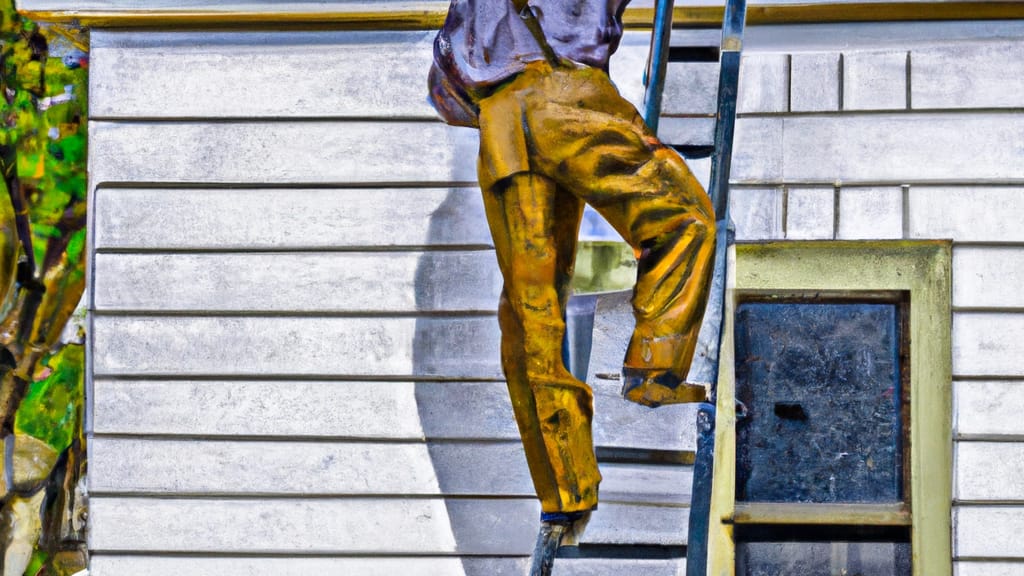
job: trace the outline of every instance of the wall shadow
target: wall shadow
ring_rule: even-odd
[[[427,449],[443,497],[452,536],[464,576],[521,576],[526,571],[526,559],[514,556],[532,548],[539,508],[535,500],[510,403],[500,369],[496,311],[501,284],[495,261],[490,271],[464,269],[461,264],[480,266],[494,259],[479,189],[451,189],[432,213],[423,244],[429,247],[419,256],[415,275],[417,319],[413,348],[413,372],[419,380],[415,384],[415,399]],[[464,259],[456,254],[472,254]]]

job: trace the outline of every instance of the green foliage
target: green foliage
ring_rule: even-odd
[[[82,412],[84,381],[84,345],[72,344],[63,347],[55,354],[43,360],[43,365],[49,369],[49,374],[38,382],[33,382],[16,415],[15,426],[16,433],[29,435],[43,441],[59,453],[67,448],[75,438]]]
[[[25,572],[25,576],[34,576],[40,573],[48,560],[50,555],[38,549],[33,555],[31,562]]]
[[[0,558],[14,549],[15,534],[29,542],[40,547],[30,559],[25,551],[15,565],[29,565],[25,574],[62,574],[57,558],[75,551],[82,534],[61,543],[62,515],[76,496],[65,488],[76,484],[86,468],[82,430],[84,387],[84,347],[80,344],[59,345],[58,338],[84,290],[86,229],[87,62],[84,37],[78,31],[40,25],[20,19],[11,0],[0,0],[0,255],[0,346],[12,355],[15,366],[0,365],[0,416],[3,430],[27,441],[29,436],[66,455],[65,464],[49,472],[47,498],[39,513],[51,533],[30,535],[30,526],[0,527],[0,540],[8,550],[0,550]],[[31,267],[25,266],[14,285],[14,262],[19,256],[33,263],[34,277],[24,275]],[[20,246],[15,230],[28,231],[24,246]]]

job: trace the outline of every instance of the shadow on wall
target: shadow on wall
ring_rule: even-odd
[[[446,244],[446,248],[467,247],[453,252],[448,249],[422,252],[416,272],[416,303],[418,312],[414,350],[415,395],[421,424],[451,531],[451,551],[461,556],[461,567],[449,576],[520,576],[526,571],[526,558],[508,558],[528,555],[533,545],[539,512],[500,368],[499,355],[499,332],[495,313],[502,282],[489,246],[490,240],[478,189],[452,189],[431,216],[425,245]],[[474,267],[457,269],[462,261]],[[441,318],[430,315],[436,312],[446,312]]]
[[[413,356],[417,410],[444,508],[450,533],[451,553],[460,555],[461,569],[450,576],[523,575],[538,526],[539,508],[500,368],[499,354],[500,336],[495,313],[502,283],[491,248],[486,248],[487,258],[480,258],[481,242],[490,242],[478,190],[452,189],[431,215],[425,245],[443,244],[445,249],[425,250],[419,259],[415,276],[417,317]],[[606,293],[600,300],[594,296],[573,297],[568,311],[569,331],[577,327],[582,348],[572,346],[570,367],[576,375],[587,379],[595,392],[594,444],[607,451],[693,451],[693,425],[696,408],[692,405],[666,406],[656,411],[622,400],[619,380],[595,378],[594,374],[619,371],[633,323],[629,290]],[[612,290],[633,285],[636,263],[628,246],[606,238],[583,240],[576,267],[584,289]],[[595,530],[609,530],[619,517],[609,512],[591,524]],[[476,251],[476,258],[465,258],[474,268],[459,268],[458,254]]]

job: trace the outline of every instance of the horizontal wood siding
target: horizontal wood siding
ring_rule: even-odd
[[[759,90],[759,107],[745,109],[737,129],[761,134],[753,139],[763,146],[755,152],[739,150],[741,167],[736,179],[733,215],[740,239],[953,239],[953,288],[954,513],[954,559],[959,576],[1024,575],[1024,549],[1011,543],[1024,518],[1024,489],[1021,485],[1024,433],[1020,415],[1024,407],[1024,303],[1020,288],[1024,267],[1024,234],[1019,223],[1024,215],[1024,81],[1019,73],[1024,35],[1018,34],[997,40],[945,41],[868,48],[796,51],[789,54],[789,77],[780,75],[789,88],[789,108],[779,108],[778,75]],[[784,59],[773,53],[754,53],[744,60],[744,65],[779,71]]]
[[[500,288],[475,178],[476,133],[440,124],[423,100],[430,33],[302,32],[158,33],[94,31],[91,70],[92,292],[93,568],[94,574],[267,574],[332,573],[436,575],[521,574],[532,542],[537,514],[499,369],[494,301]],[[1023,527],[1024,492],[1020,486],[1024,379],[1024,307],[1019,288],[1024,262],[1024,84],[1019,27],[988,36],[975,26],[950,35],[911,34],[893,45],[843,44],[832,26],[781,39],[753,30],[763,47],[745,55],[734,168],[733,213],[739,239],[950,238],[954,240],[955,559],[960,576],[1024,575],[1024,549],[1006,542]],[[677,574],[683,567],[690,468],[604,463],[603,503],[586,537],[590,543],[668,545],[671,559],[579,559],[560,561],[555,574]],[[692,451],[694,414],[690,407],[653,411],[623,404],[612,382],[595,389],[599,447]],[[676,144],[707,141],[716,78],[712,68],[672,64],[661,136]],[[628,33],[611,73],[629,99],[638,104],[647,38]]]
[[[501,372],[496,307],[502,285],[475,180],[477,132],[441,124],[424,98],[433,34],[337,32],[146,33],[96,30],[92,35],[91,98],[92,265],[90,542],[93,574],[271,574],[312,573],[474,575],[520,573],[533,546],[539,512]],[[565,559],[556,574],[677,574],[684,564],[692,470],[688,464],[634,464],[631,453],[654,450],[684,461],[695,448],[695,410],[684,406],[657,412],[623,402],[617,381],[596,388],[595,444],[627,458],[602,463],[602,503],[585,536],[588,545],[647,545],[670,551],[663,559]],[[628,36],[618,66],[630,59],[642,62],[647,44],[641,34]],[[632,71],[620,84],[633,100],[642,97],[642,84]]]
[[[366,496],[400,494],[415,496],[492,496],[531,497],[534,492],[517,439],[465,446],[458,442],[405,443],[385,444],[347,439],[331,440],[216,440],[115,438],[101,437],[93,444],[92,461],[97,468],[91,483],[92,494],[138,495],[168,493],[187,495],[264,495],[275,496],[328,495]],[[618,463],[603,464],[602,502],[631,502],[641,493],[654,501],[684,505],[689,502],[690,468]]]
[[[466,574],[478,574],[492,576],[522,576],[528,569],[527,558],[507,557],[489,558],[485,557],[447,558],[407,556],[402,558],[370,557],[322,558],[314,557],[300,558],[250,557],[221,558],[153,555],[141,556],[102,555],[93,558],[90,573],[99,576],[118,576],[126,574],[145,574],[149,576],[178,576],[182,566],[188,566],[190,576],[305,576],[309,574],[358,574],[362,576],[392,576],[399,573],[408,576],[462,576]],[[554,565],[553,576],[618,576],[624,574],[641,574],[645,576],[677,576],[685,572],[685,559],[561,559]]]
[[[317,189],[157,188],[142,189],[120,188],[102,188],[95,191],[95,233],[93,239],[96,250],[112,252],[173,251],[346,251],[439,247],[487,248],[491,246],[490,235],[484,223],[482,198],[477,188],[321,188]],[[227,214],[231,220],[230,226],[222,222]]]

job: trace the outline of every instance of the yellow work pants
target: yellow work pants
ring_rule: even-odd
[[[499,309],[502,338],[502,362],[534,484],[544,512],[588,510],[596,505],[600,479],[592,444],[592,391],[568,372],[563,361],[564,318],[584,201],[594,207],[638,253],[638,276],[633,298],[636,326],[624,362],[625,368],[669,373],[684,379],[693,355],[708,290],[714,250],[714,214],[707,195],[681,158],[653,136],[634,107],[621,97],[604,72],[593,68],[534,64],[479,102],[481,135],[479,174],[488,219],[505,283]]]

